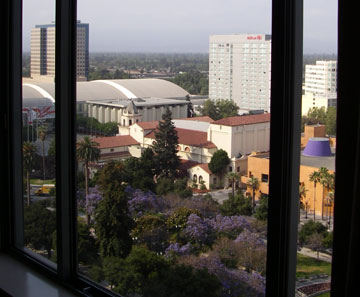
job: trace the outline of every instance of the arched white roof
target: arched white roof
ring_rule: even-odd
[[[120,79],[118,80],[99,80],[84,82],[77,82],[77,101],[97,101],[113,99],[122,99],[145,98],[153,97],[160,98],[165,98],[169,99],[174,98],[184,99],[189,93],[180,87],[173,83],[162,79]],[[48,98],[51,100],[55,100],[55,84],[50,82],[34,82],[28,83],[23,83],[23,98]]]

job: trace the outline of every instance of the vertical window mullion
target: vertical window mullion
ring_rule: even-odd
[[[272,61],[271,94],[271,130],[270,153],[269,214],[268,223],[267,278],[266,296],[294,296],[295,290],[296,254],[297,249],[298,197],[300,150],[300,120],[302,85],[303,29],[303,0],[273,0],[272,13]]]
[[[76,0],[57,0],[56,3],[56,69],[55,79],[56,111],[56,174],[57,184],[56,188],[57,224],[57,243],[58,273],[60,278],[69,282],[73,281],[76,274],[76,204],[74,179],[75,165],[75,118],[76,104],[75,100],[76,92],[76,46],[76,4]]]
[[[22,167],[22,80],[22,1],[18,0],[14,0],[9,3],[9,11],[10,15],[9,22],[9,44],[11,49],[8,53],[9,57],[9,71],[8,75],[9,81],[9,96],[10,100],[9,121],[9,137],[10,170],[10,197],[12,197],[13,217],[14,224],[11,233],[12,241],[15,247],[22,249],[24,245],[24,216],[23,189],[22,178],[18,178],[23,176]]]

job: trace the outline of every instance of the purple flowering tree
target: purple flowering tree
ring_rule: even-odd
[[[196,214],[190,214],[187,220],[186,226],[184,230],[182,231],[182,235],[186,240],[191,242],[191,243],[199,245],[200,247],[205,244],[207,245],[211,245],[215,238],[215,233],[213,227],[209,224],[208,220],[205,220]]]
[[[135,190],[129,187],[127,187],[126,191],[128,195],[129,199],[128,203],[129,205],[129,210],[132,217],[139,217],[147,213],[158,213],[163,211],[164,207],[164,203],[161,197],[156,196],[153,192],[149,191],[147,192],[143,192],[140,190]]]
[[[179,256],[190,255],[193,249],[193,246],[189,243],[182,245],[178,243],[171,243],[165,251],[165,256],[168,258],[170,258],[174,256]]]
[[[239,264],[244,267],[246,271],[254,271],[261,274],[265,274],[266,264],[266,245],[264,241],[255,233],[249,231],[246,229],[236,238],[235,242],[237,246],[239,258]]]
[[[95,210],[99,202],[101,201],[102,197],[102,196],[97,186],[96,186],[92,188],[89,188],[89,193],[85,198],[85,205],[86,219],[86,223],[89,225],[91,221],[91,217],[93,217],[95,213]]]
[[[247,218],[243,216],[226,216],[218,215],[214,218],[210,219],[205,219],[210,226],[212,226],[216,233],[217,233],[218,237],[220,237],[224,235],[234,239],[239,233],[245,229],[249,229],[250,228],[250,224]]]

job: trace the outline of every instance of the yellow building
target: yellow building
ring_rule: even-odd
[[[306,192],[303,202],[306,207],[308,214],[313,214],[315,208],[316,215],[322,215],[327,216],[328,214],[333,212],[333,205],[330,206],[326,199],[328,192],[320,183],[317,183],[315,189],[314,183],[309,180],[310,176],[314,171],[318,171],[322,166],[328,169],[330,173],[335,173],[335,157],[334,155],[326,157],[313,157],[301,155],[299,178],[299,185],[305,186]],[[259,186],[255,193],[255,199],[258,200],[261,194],[269,194],[269,182],[271,177],[269,175],[269,165],[270,161],[269,157],[269,153],[254,153],[248,157],[248,168],[247,175],[241,177],[241,182],[247,189],[248,195],[252,195],[252,188],[246,184],[251,176],[257,178],[259,182]]]

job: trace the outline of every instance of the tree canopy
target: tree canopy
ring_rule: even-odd
[[[238,115],[238,112],[239,108],[234,101],[225,99],[211,100],[210,99],[205,101],[204,107],[200,108],[200,114],[203,116],[208,116],[212,118],[214,120],[218,120],[224,118]]]
[[[97,204],[95,219],[95,229],[100,247],[100,253],[102,257],[110,257],[114,256],[121,257],[126,257],[130,252],[132,244],[130,233],[134,223],[132,219],[129,215],[128,200],[123,183],[122,172],[122,166],[118,166],[119,162],[111,161],[106,164],[101,172],[99,179],[99,184],[104,198]]]
[[[221,149],[214,153],[209,164],[208,165],[211,172],[215,174],[220,175],[224,172],[230,162],[227,152]]]
[[[229,199],[225,200],[221,206],[220,207],[221,214],[225,216],[229,216],[242,215],[251,216],[252,212],[252,206],[251,199],[244,196],[243,192],[240,190],[233,196],[234,195],[229,195]]]
[[[198,71],[190,71],[188,72],[182,73],[177,75],[172,79],[170,79],[170,81],[178,85],[187,91],[191,94],[198,95],[208,95],[208,79],[207,75],[202,73]]]
[[[54,232],[56,232],[56,215],[55,211],[49,210],[46,206],[46,201],[44,202],[36,202],[24,208],[24,240],[26,245],[31,245],[33,248],[38,249],[44,248],[47,252],[48,258],[51,258],[51,250],[54,237]]]
[[[302,130],[304,130],[304,126],[307,125],[312,125],[319,124],[326,125],[326,133],[330,135],[336,135],[336,108],[334,107],[328,107],[326,110],[325,107],[317,108],[319,107],[314,107],[309,109],[309,110],[307,114],[308,115],[302,116]]]

